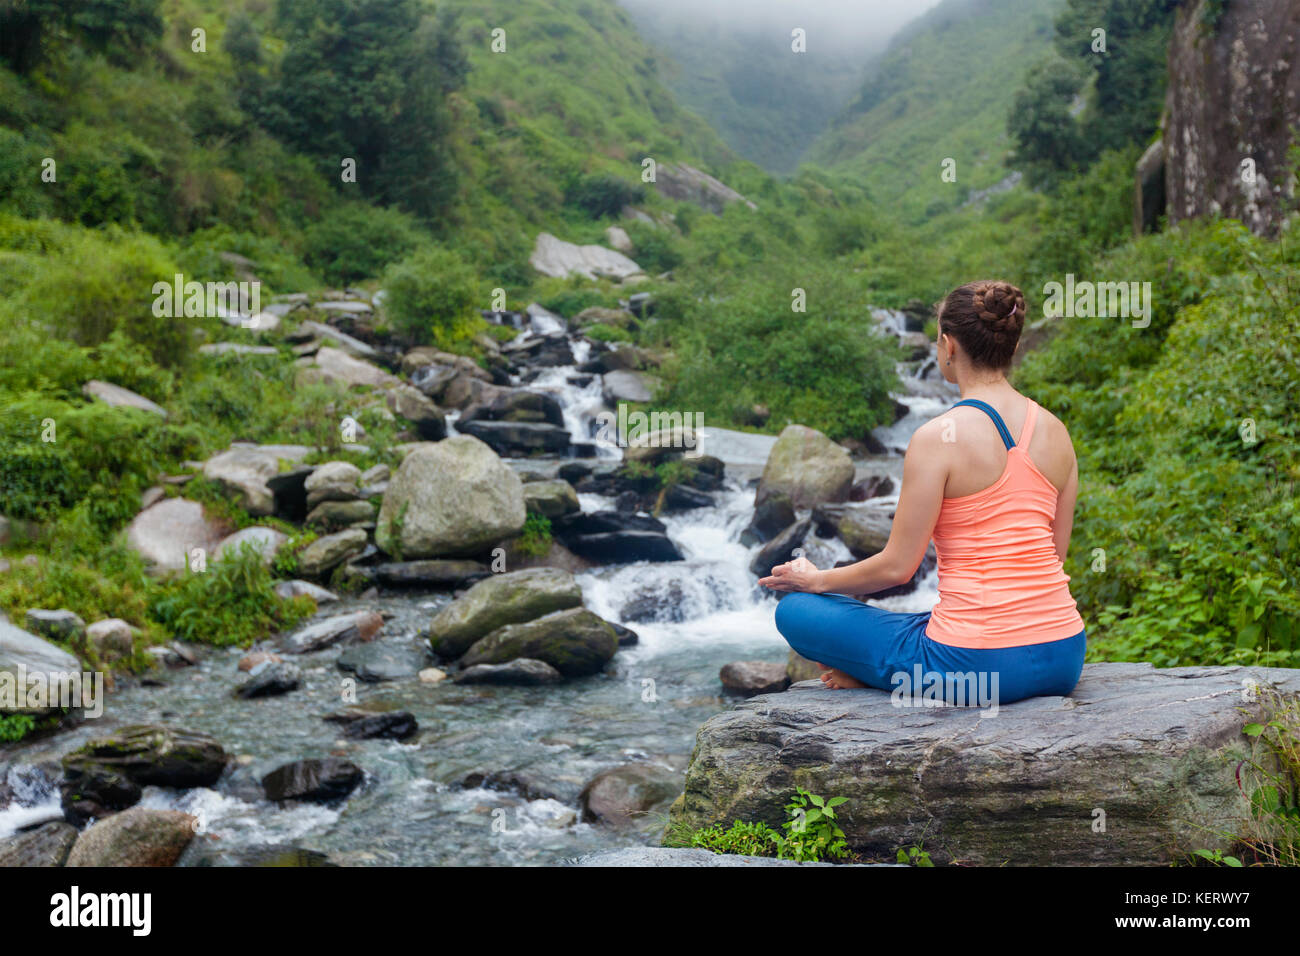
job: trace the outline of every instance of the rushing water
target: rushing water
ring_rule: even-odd
[[[343,709],[337,647],[295,659],[305,673],[302,687],[281,697],[249,701],[231,699],[241,650],[216,650],[197,665],[118,689],[100,719],[0,756],[0,801],[8,789],[11,804],[0,812],[0,838],[43,818],[58,816],[57,756],[119,725],[156,722],[211,733],[237,761],[213,790],[146,789],[144,806],[183,809],[198,816],[202,828],[186,859],[214,850],[272,843],[288,843],[325,852],[336,862],[355,865],[548,864],[600,849],[654,841],[665,818],[647,819],[639,830],[621,831],[579,822],[577,793],[597,772],[631,761],[651,761],[679,774],[685,768],[699,725],[728,706],[717,673],[730,660],[785,660],[788,648],[773,626],[774,597],[760,588],[747,568],[754,551],[738,541],[752,515],[753,485],[774,438],[705,427],[703,451],[727,462],[727,480],[714,506],[667,517],[664,522],[686,561],[604,567],[578,575],[587,606],[609,620],[622,621],[630,601],[652,594],[653,619],[630,622],[640,643],[620,650],[605,673],[544,688],[475,687],[407,680],[357,686],[358,707],[410,710],[421,730],[410,742],[343,740],[322,715]],[[275,805],[262,798],[259,779],[286,761],[330,755],[346,757],[366,770],[366,782],[343,806]],[[423,648],[421,631],[449,595],[397,592],[325,606],[324,614],[369,607],[390,615],[379,640]],[[575,368],[545,369],[529,386],[557,395],[574,441],[590,441],[592,417],[602,408],[599,376],[583,387],[568,382]],[[902,399],[912,411],[900,422],[876,433],[887,446],[904,446],[912,428],[944,407],[941,388],[914,378]],[[475,771],[516,771],[547,796],[536,799],[462,784]],[[936,598],[933,575],[915,593],[880,602],[896,610],[928,610]],[[805,546],[820,567],[849,556],[842,543],[813,538]],[[612,507],[612,500],[584,493],[581,506],[588,511]],[[897,458],[873,461],[871,470],[901,475]],[[586,358],[585,343],[578,342],[577,362]],[[617,449],[601,448],[602,457],[618,457]]]

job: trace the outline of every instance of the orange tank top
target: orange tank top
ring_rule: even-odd
[[[1068,587],[1069,579],[1056,552],[1052,529],[1058,497],[1057,488],[1039,471],[1027,454],[1038,415],[1038,406],[1030,399],[1021,439],[1016,444],[998,413],[984,402],[963,401],[990,414],[1008,450],[1006,466],[994,485],[974,494],[944,499],[933,533],[936,554],[939,598],[925,632],[938,643],[967,648],[1001,648],[1027,645],[1068,638],[1085,629]]]

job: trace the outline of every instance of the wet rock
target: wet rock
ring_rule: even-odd
[[[603,377],[603,395],[606,402],[616,407],[620,402],[643,403],[650,402],[661,383],[657,377],[641,372],[620,369],[607,373]]]
[[[788,497],[795,508],[800,509],[827,502],[847,501],[854,478],[854,467],[848,451],[818,431],[801,425],[789,425],[782,432],[769,454],[756,495],[756,507],[777,491]]]
[[[568,548],[581,557],[596,564],[617,564],[641,561],[662,562],[683,561],[684,557],[674,543],[664,534],[646,531],[623,531],[600,534],[581,535],[568,539],[565,543]]]
[[[869,503],[851,503],[839,505],[822,505],[813,509],[812,520],[820,537],[838,537],[850,550],[855,558],[862,559],[880,552],[887,545],[892,528],[892,507],[882,507]]]
[[[712,507],[715,503],[713,497],[706,492],[695,489],[687,485],[679,483],[668,486],[663,495],[662,502],[664,512],[668,513]]]
[[[354,710],[350,710],[324,716],[325,721],[340,724],[345,739],[387,739],[406,740],[418,733],[418,724],[415,717],[407,711],[395,711],[376,713]]]
[[[1088,664],[1070,697],[1037,697],[991,710],[983,707],[898,706],[889,691],[826,689],[812,682],[740,703],[701,726],[682,801],[672,811],[672,825],[693,829],[739,819],[778,823],[795,782],[819,794],[848,797],[839,819],[851,850],[870,857],[892,857],[898,848],[923,843],[938,863],[959,859],[974,864],[1168,866],[1196,848],[1228,850],[1251,812],[1236,779],[1236,767],[1252,747],[1241,727],[1264,718],[1267,694],[1245,695],[1242,688],[1272,688],[1289,697],[1300,693],[1300,670],[1238,667],[1153,668],[1150,664]],[[1103,835],[1088,825],[1102,807],[1111,823]]]
[[[315,506],[304,520],[306,525],[330,530],[368,524],[373,525],[378,511],[371,502],[363,500],[351,501],[323,501]]]
[[[420,438],[431,441],[439,441],[446,437],[447,433],[445,415],[426,395],[416,388],[408,385],[402,384],[389,389],[386,395],[387,406],[394,413],[412,424]]]
[[[295,597],[304,596],[311,597],[318,605],[320,604],[338,601],[338,596],[324,588],[307,581],[294,579],[277,582],[275,589],[276,594],[283,599],[289,600]]]
[[[338,643],[367,642],[373,639],[383,627],[383,618],[375,611],[357,611],[345,614],[336,615],[311,623],[280,639],[281,653],[296,654],[310,653]]]
[[[801,547],[812,527],[811,519],[803,519],[790,526],[762,547],[751,561],[750,571],[760,577],[769,576],[775,566],[785,563],[793,559],[795,550]]]
[[[194,837],[197,818],[179,811],[132,808],[96,823],[78,837],[65,864],[70,867],[161,867],[174,865]]]
[[[280,660],[266,660],[252,667],[249,673],[249,679],[235,688],[232,693],[236,698],[248,700],[281,695],[291,692],[300,686],[302,678],[301,670],[293,663]]]
[[[274,512],[275,498],[267,482],[279,473],[281,460],[297,464],[311,451],[306,446],[290,445],[256,445],[234,442],[229,448],[204,462],[203,473],[206,478],[216,484],[223,493],[253,516],[268,516]]]
[[[51,709],[46,706],[34,706],[38,703],[25,696],[20,700],[17,692],[20,675],[27,683],[21,686],[30,687],[33,677],[38,678],[37,683],[44,687],[58,686],[59,675],[81,673],[81,665],[76,656],[0,618],[0,678],[4,679],[0,687],[0,712],[10,711],[46,713]],[[9,685],[8,695],[2,685]]]
[[[391,681],[415,677],[428,663],[427,650],[423,647],[400,647],[384,644],[370,643],[349,647],[337,660],[337,667],[341,670],[355,674],[358,679],[367,682]]]
[[[75,827],[61,821],[50,821],[0,841],[0,867],[57,867],[64,866],[73,845],[77,839],[78,833]]]
[[[182,498],[168,498],[137,514],[127,529],[127,546],[140,555],[150,570],[160,573],[183,571],[188,565],[190,551],[197,548],[210,553],[225,538],[218,524],[208,519],[199,503]]]
[[[551,613],[525,623],[511,624],[493,631],[475,643],[465,654],[461,662],[466,668],[478,664],[498,664],[525,657],[544,661],[566,677],[579,677],[600,672],[618,649],[618,638],[611,626],[588,609],[577,607]]]
[[[262,664],[270,662],[278,662],[282,660],[279,656],[269,652],[261,651],[256,651],[248,654],[241,658],[237,666],[237,670],[241,672],[248,672]]]
[[[533,686],[557,683],[563,680],[563,676],[552,666],[542,661],[526,658],[517,658],[502,664],[480,664],[468,667],[453,678],[459,684],[517,685],[522,686]]]
[[[790,683],[785,663],[762,661],[743,661],[729,663],[721,668],[719,676],[724,689],[729,693],[745,697],[751,697],[756,695],[783,691]]]
[[[111,383],[97,380],[92,380],[83,385],[82,392],[88,397],[102,402],[112,407],[125,407],[143,410],[165,418],[167,413],[162,407],[141,395]]]
[[[890,495],[894,492],[894,482],[888,475],[870,475],[856,482],[851,489],[849,500],[853,502],[858,502]]]
[[[466,594],[442,608],[434,615],[429,628],[431,647],[441,657],[447,659],[458,658],[489,633],[507,625],[527,622],[553,612],[581,606],[583,593],[573,575],[555,568],[535,568],[490,576],[474,585]]]
[[[80,641],[85,637],[86,625],[80,616],[67,609],[50,610],[38,609],[29,609],[25,616],[25,627],[32,633],[50,640],[68,643]]]
[[[457,422],[457,429],[482,441],[499,454],[511,457],[524,457],[550,453],[557,454],[564,453],[569,447],[571,439],[567,430],[558,426],[542,423],[477,420],[465,423]]]
[[[139,630],[120,618],[110,618],[94,622],[86,628],[86,640],[101,661],[113,661],[130,656],[133,651],[135,640],[140,634]]]
[[[421,670],[417,676],[421,683],[430,684],[438,684],[445,680],[448,676],[446,672],[438,668],[430,667]]]
[[[615,632],[618,640],[618,644],[619,648],[633,646],[639,644],[639,635],[631,629],[623,625],[616,622],[608,622]]]
[[[329,803],[346,799],[364,780],[364,772],[350,761],[334,758],[295,761],[282,766],[263,777],[262,783],[267,799],[275,802],[298,801]]]
[[[264,564],[269,566],[289,538],[283,533],[270,527],[255,526],[246,528],[226,537],[217,545],[213,557],[214,562],[236,556],[245,543],[261,553]]]
[[[298,566],[300,572],[311,577],[321,577],[346,560],[359,554],[364,550],[367,540],[366,531],[353,528],[318,538],[298,553]]]
[[[638,623],[650,622],[663,623],[679,623],[686,619],[683,604],[685,598],[681,583],[677,581],[671,581],[665,586],[646,587],[636,591],[619,612],[622,620]]]
[[[461,587],[485,577],[491,573],[488,567],[480,562],[466,559],[424,559],[415,561],[383,563],[372,568],[374,580],[389,587],[434,588],[454,588]]]
[[[682,790],[682,782],[680,773],[650,763],[632,763],[606,770],[595,777],[586,785],[580,796],[583,820],[621,828],[640,828],[654,822],[651,814],[667,807]]]
[[[780,492],[771,492],[764,501],[756,506],[750,523],[742,534],[742,542],[748,545],[767,542],[796,522],[795,510],[788,496]]]
[[[403,460],[384,497],[376,531],[376,543],[386,552],[407,558],[471,556],[504,539],[516,536],[522,530],[526,516],[521,480],[486,444],[469,435],[456,435],[438,443],[422,445],[411,451]]]

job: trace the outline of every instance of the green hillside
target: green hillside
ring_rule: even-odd
[[[946,0],[899,33],[885,53],[873,63],[871,73],[854,100],[810,148],[803,160],[864,184],[879,201],[895,204],[912,222],[961,205],[972,191],[988,188],[1008,175],[1003,163],[1013,145],[1006,133],[1008,110],[1029,66],[1052,48],[1054,19],[1064,6],[1064,0]],[[955,183],[941,180],[943,160],[955,159]]]

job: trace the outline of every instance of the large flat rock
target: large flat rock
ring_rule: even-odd
[[[1252,685],[1300,695],[1300,670],[1232,667],[1155,668],[1149,664],[1089,664],[1071,696],[1035,698],[996,709],[894,706],[889,693],[875,690],[827,690],[814,680],[795,684],[785,693],[761,695],[709,720],[700,729],[682,797],[673,807],[673,821],[695,828],[741,819],[781,824],[784,804],[798,784],[820,795],[850,798],[837,812],[851,848],[869,859],[892,859],[899,848],[922,844],[936,862],[1080,865],[1102,864],[1165,865],[1200,847],[1228,849],[1249,809],[1234,775],[1239,762],[1250,750],[1242,725],[1259,718],[1267,695],[1252,692]]]

